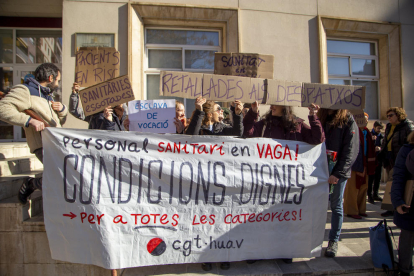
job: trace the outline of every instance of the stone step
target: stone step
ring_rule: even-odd
[[[35,216],[43,214],[43,203],[41,193],[41,191],[35,191],[31,196],[31,197],[26,205],[21,204],[16,196],[0,200],[0,231],[23,231],[23,222]]]
[[[9,176],[0,177],[0,200],[7,199],[5,198],[15,197],[18,193],[19,189],[26,177],[37,177],[41,176],[43,171],[41,170],[34,170],[36,171],[31,171],[19,174],[17,174]]]
[[[26,142],[9,142],[5,143],[0,143],[0,160],[10,158],[18,158],[18,157],[31,155],[29,147],[28,147]]]
[[[29,156],[19,157],[12,158],[8,158],[3,160],[0,160],[0,177],[13,175],[18,174],[25,172],[38,170],[42,170],[43,168],[43,164],[33,155]]]
[[[45,232],[44,216],[43,213],[32,217],[24,221],[23,222],[23,230],[26,232]]]

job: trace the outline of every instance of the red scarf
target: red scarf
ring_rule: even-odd
[[[366,174],[371,175],[375,174],[376,162],[375,146],[373,141],[371,132],[365,127],[364,129],[367,133],[366,137],[367,141],[367,156],[363,155],[364,172],[365,174],[362,176],[358,174],[356,176],[356,186],[358,190],[362,185],[366,183],[367,179],[366,178]],[[360,128],[359,130],[359,135],[362,152],[364,154],[365,151],[364,146],[364,135]]]

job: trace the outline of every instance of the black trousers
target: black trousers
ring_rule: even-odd
[[[378,195],[378,194],[380,183],[382,172],[382,165],[378,165],[375,170],[375,174],[373,175],[369,175],[368,180],[368,188],[367,195],[370,196],[374,195]]]

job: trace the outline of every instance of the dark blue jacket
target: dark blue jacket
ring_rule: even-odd
[[[402,146],[399,152],[394,166],[393,177],[393,181],[391,191],[391,200],[393,205],[395,209],[402,204],[406,204],[412,207],[408,213],[402,215],[395,211],[394,214],[394,223],[400,228],[411,231],[414,231],[414,202],[413,200],[409,203],[404,202],[404,196],[405,186],[408,179],[413,179],[413,177],[408,170],[406,166],[406,160],[408,155],[414,148],[414,144],[406,144]]]

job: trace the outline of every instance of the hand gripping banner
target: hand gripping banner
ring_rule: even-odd
[[[328,194],[328,171],[325,144],[313,146],[302,142],[269,139],[265,138],[247,139],[218,136],[188,136],[184,135],[82,130],[48,128],[43,131],[44,159],[43,188],[44,219],[53,259],[76,263],[91,264],[110,269],[166,264],[237,261],[251,259],[300,258],[320,256],[327,214]]]

